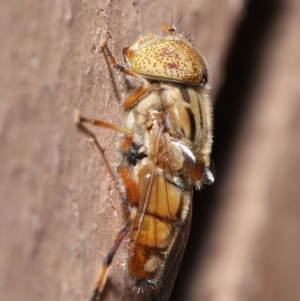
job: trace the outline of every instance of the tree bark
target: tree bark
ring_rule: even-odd
[[[85,116],[121,124],[123,119],[120,104],[132,88],[132,83],[111,69],[100,50],[100,41],[108,37],[108,43],[119,63],[123,63],[121,51],[144,33],[162,34],[159,25],[172,19],[168,1],[91,1],[37,1],[27,0],[22,2],[0,2],[0,140],[0,295],[11,301],[52,300],[89,300],[99,273],[105,255],[126,218],[126,211],[115,182],[117,134],[107,129],[86,127],[95,134],[102,150],[73,124],[73,110],[78,109]],[[213,157],[217,172],[216,183],[195,195],[193,225],[189,244],[171,300],[239,301],[244,300],[280,301],[300,299],[298,280],[300,275],[299,255],[300,251],[299,160],[300,149],[299,136],[300,123],[299,86],[300,55],[297,47],[300,24],[300,2],[295,0],[273,1],[192,0],[187,3],[176,0],[171,5],[175,24],[182,17],[177,29],[193,35],[199,42],[197,48],[204,55],[210,68],[211,94],[215,109],[215,132]],[[126,258],[126,249],[121,247],[113,263],[103,300],[121,300],[124,283],[124,270],[122,266]]]

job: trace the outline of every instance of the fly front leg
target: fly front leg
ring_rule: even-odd
[[[124,100],[123,105],[124,109],[127,110],[134,106],[141,96],[148,92],[152,86],[150,82],[143,77],[136,73],[131,70],[131,69],[118,64],[114,56],[107,45],[106,41],[103,41],[101,45],[102,50],[114,68],[119,71],[127,75],[135,78],[139,80],[143,83],[142,87],[138,88],[136,91],[131,94]],[[124,48],[123,52],[124,56],[128,50],[127,48]]]

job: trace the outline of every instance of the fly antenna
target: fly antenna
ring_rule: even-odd
[[[183,19],[183,15],[182,14],[179,20],[176,24],[177,25],[173,25],[173,13],[172,9],[168,6],[171,13],[171,22],[170,24],[166,23],[162,23],[161,25],[161,29],[167,32],[168,33],[175,33],[177,31],[176,28],[182,20]]]
[[[162,23],[161,25],[161,29],[169,33],[173,33],[176,32],[176,28],[173,24],[173,13],[172,9],[168,6],[169,9],[171,13],[171,22],[170,24],[166,23]]]

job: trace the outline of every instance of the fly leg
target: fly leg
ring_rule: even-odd
[[[139,189],[137,184],[131,173],[129,167],[125,165],[121,165],[117,171],[119,177],[124,187],[125,191],[125,195],[126,199],[129,204],[130,208],[130,212],[129,217],[125,225],[119,232],[113,243],[113,244],[103,261],[102,270],[98,279],[91,301],[99,301],[101,293],[103,290],[106,283],[109,270],[114,257],[122,241],[129,231],[132,223],[136,216],[137,212],[137,206],[139,198]],[[108,128],[124,133],[120,148],[122,152],[127,153],[130,149],[132,143],[133,137],[132,131],[114,124],[113,124],[99,120],[91,119],[81,116],[79,112],[75,110],[74,115],[74,122],[79,126],[83,123],[88,123],[94,125]]]
[[[118,168],[118,174],[122,182],[125,189],[126,200],[127,200],[130,206],[130,212],[129,217],[124,227],[120,231],[115,239],[113,244],[105,258],[104,257],[103,263],[102,270],[98,279],[91,301],[99,301],[101,293],[103,290],[106,283],[107,278],[110,266],[115,255],[121,243],[129,231],[131,227],[132,223],[136,216],[137,212],[137,205],[139,197],[139,190],[137,184],[133,178],[130,169],[126,166],[122,166]]]
[[[79,111],[76,110],[74,113],[74,122],[79,126],[83,123],[88,123],[97,126],[108,128],[125,134],[123,138],[123,140],[120,147],[121,147],[121,151],[125,152],[129,150],[133,139],[133,132],[123,127],[121,127],[115,124],[110,123],[100,120],[92,119],[81,116]]]
[[[142,87],[138,88],[136,91],[131,94],[124,100],[123,105],[124,109],[127,110],[131,108],[132,106],[136,104],[140,97],[150,90],[151,86],[150,82],[145,79],[145,78],[134,72],[130,69],[121,65],[117,64],[117,62],[113,54],[112,54],[105,41],[101,43],[102,50],[104,54],[108,59],[114,68],[119,71],[127,75],[135,78],[139,80],[143,83]],[[123,51],[124,56],[127,50],[125,47]]]

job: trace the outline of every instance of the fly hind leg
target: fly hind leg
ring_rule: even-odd
[[[128,219],[125,225],[118,234],[114,241],[114,242],[107,255],[104,259],[101,273],[96,285],[93,296],[91,301],[99,301],[101,293],[106,283],[108,273],[113,259],[121,243],[129,231],[131,227],[132,223],[136,216],[137,212],[137,205],[139,197],[139,190],[137,185],[131,174],[130,169],[126,166],[120,166],[118,169],[118,174],[124,187],[125,191],[126,200],[127,200],[130,206],[130,214]]]
[[[114,257],[122,241],[129,231],[132,223],[136,216],[137,212],[137,206],[139,198],[139,190],[138,186],[131,173],[129,167],[125,165],[121,165],[117,171],[119,177],[124,188],[124,194],[126,199],[129,204],[130,208],[130,212],[129,217],[125,225],[119,232],[113,243],[113,244],[103,261],[102,270],[98,279],[94,293],[91,301],[99,301],[101,293],[106,283],[109,270]],[[79,126],[83,123],[88,123],[93,125],[100,126],[108,128],[124,133],[124,134],[120,148],[123,153],[127,153],[130,149],[132,143],[133,137],[133,133],[129,130],[110,123],[99,120],[91,119],[81,116],[79,112],[75,110],[74,115],[74,119],[75,123]]]

